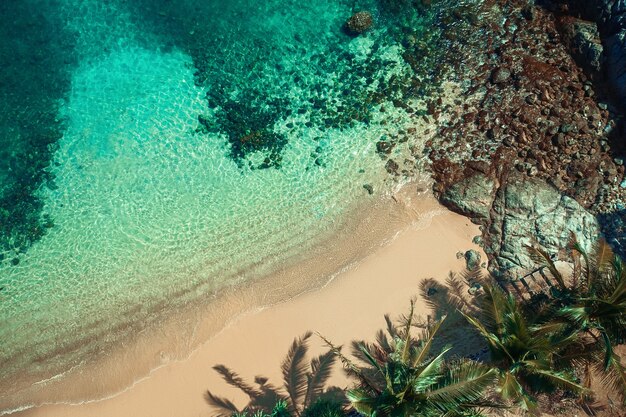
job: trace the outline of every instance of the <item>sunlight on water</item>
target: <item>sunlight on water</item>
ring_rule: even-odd
[[[68,23],[64,29],[76,34],[75,48],[76,64],[66,96],[60,100],[58,117],[65,125],[49,170],[55,183],[41,186],[38,195],[54,226],[19,258],[19,264],[0,263],[0,283],[3,288],[0,315],[1,365],[0,380],[9,381],[14,374],[42,376],[67,369],[85,360],[85,355],[115,342],[127,323],[138,323],[181,303],[193,302],[224,287],[272,273],[328,236],[355,207],[371,198],[362,186],[368,183],[379,195],[392,187],[385,169],[385,160],[376,153],[376,142],[411,126],[412,116],[385,99],[364,103],[388,80],[411,73],[401,56],[402,48],[383,37],[384,30],[356,39],[347,38],[338,28],[350,9],[340,1],[331,9],[323,2],[312,2],[307,9],[288,11],[297,15],[302,35],[330,29],[330,21],[334,26],[324,42],[311,35],[298,49],[292,45],[295,33],[283,29],[275,18],[250,33],[240,33],[239,46],[260,33],[277,33],[262,46],[274,54],[258,67],[248,68],[243,64],[256,49],[240,50],[242,62],[226,62],[224,74],[216,72],[225,52],[232,58],[232,50],[218,50],[207,60],[209,79],[198,83],[198,58],[189,55],[193,48],[177,47],[178,37],[164,47],[162,38],[137,27],[131,11],[111,2],[69,1],[58,11]],[[272,155],[279,162],[261,170],[275,141],[234,154],[232,145],[242,136],[285,141]],[[243,116],[257,117],[263,123],[251,130],[232,116],[243,105]],[[407,157],[409,146],[420,143],[414,138],[390,154],[400,162]],[[326,50],[328,40],[343,42],[324,63],[318,55]],[[340,118],[357,104],[364,107],[351,120]],[[266,94],[250,96],[255,103],[246,103],[247,91],[241,85]],[[362,65],[363,75],[344,63],[347,55],[355,66]],[[235,34],[215,35],[231,42]],[[210,97],[223,100],[211,106]],[[246,114],[248,104],[252,110],[260,114]],[[229,80],[226,92],[219,86]],[[227,101],[235,111],[225,111]],[[244,131],[237,137],[232,129]]]

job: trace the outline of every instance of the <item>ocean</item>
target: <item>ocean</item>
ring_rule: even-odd
[[[337,237],[345,223],[421,171],[423,138],[412,127],[427,114],[424,98],[438,95],[445,66],[445,31],[442,23],[449,1],[329,0],[216,1],[212,0],[6,0],[0,3],[0,302],[0,409],[5,412],[37,402],[32,392],[101,357],[189,305],[207,302],[241,285],[263,279],[307,257],[311,250]],[[357,11],[368,11],[373,17],[373,28],[358,36],[346,32],[344,22]]]

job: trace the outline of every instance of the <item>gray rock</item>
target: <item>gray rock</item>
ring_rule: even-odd
[[[568,2],[570,7],[573,11],[582,15],[587,19],[595,21],[598,27],[604,48],[604,53],[606,61],[606,70],[609,84],[616,91],[623,102],[626,102],[626,0],[569,0]]]
[[[535,266],[524,245],[538,244],[552,254],[556,254],[568,245],[572,232],[576,235],[580,243],[587,248],[599,237],[599,228],[596,219],[573,199],[562,195],[553,187],[538,179],[510,178],[507,186],[498,190],[493,206],[489,236],[488,250],[493,256],[489,269],[496,275],[505,272],[510,275],[516,275]]]
[[[472,218],[489,219],[489,214],[495,193],[495,181],[481,173],[477,173],[471,177],[465,179],[453,185],[442,194],[440,198],[445,205],[460,213]]]
[[[481,262],[481,257],[480,253],[474,250],[469,250],[464,253],[464,256],[467,269],[471,270],[476,268],[480,266]]]
[[[603,47],[598,29],[597,24],[593,22],[577,19],[566,23],[564,29],[564,37],[571,54],[577,63],[589,74],[593,76],[597,76],[601,73],[604,63]]]
[[[511,72],[507,69],[503,67],[499,67],[495,69],[494,69],[491,75],[491,79],[492,83],[497,84],[504,83],[509,80],[511,76]]]

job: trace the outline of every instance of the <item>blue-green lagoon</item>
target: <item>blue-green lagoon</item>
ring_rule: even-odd
[[[354,260],[357,249],[343,253],[337,246],[357,229],[383,230],[364,218],[401,183],[418,172],[423,140],[413,129],[425,112],[420,100],[438,91],[437,49],[443,38],[435,25],[446,2],[433,1],[431,6],[373,0],[255,1],[77,0],[10,0],[2,3],[0,111],[0,145],[0,414],[43,401],[79,401],[55,385],[77,375],[85,380],[85,396],[108,395],[113,388],[88,371],[113,353],[126,350],[142,336],[148,341],[163,336],[160,325],[185,312],[178,334],[167,334],[168,343],[154,347],[154,361],[137,365],[137,378],[169,358],[182,357],[238,312],[289,297],[329,278],[312,274],[330,271],[294,267],[321,255],[328,268],[339,268]],[[347,18],[360,9],[372,12],[375,27],[360,36],[350,36],[341,29]],[[236,302],[238,287],[266,281],[268,293],[251,293]],[[195,328],[202,320],[188,312],[215,318],[214,326]],[[408,49],[424,51],[418,59],[406,57]],[[272,286],[269,277],[283,272],[283,278]],[[227,293],[230,304],[218,300]],[[362,238],[361,246],[376,244]]]

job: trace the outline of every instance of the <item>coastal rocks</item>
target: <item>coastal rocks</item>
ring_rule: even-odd
[[[440,201],[447,206],[456,211],[473,219],[488,219],[495,192],[495,181],[480,172],[470,177],[464,179],[449,187],[440,197]]]
[[[600,35],[596,23],[570,17],[560,19],[559,23],[564,40],[569,49],[572,56],[581,67],[592,77],[597,78],[601,72],[604,64],[604,60],[603,47],[600,39]]]
[[[616,194],[626,197],[624,190],[617,190],[616,185],[623,179],[624,169],[615,165],[613,144],[620,142],[611,131],[611,109],[597,103],[605,98],[602,90],[591,82],[590,77],[578,67],[562,43],[555,17],[543,9],[537,7],[531,20],[524,17],[523,10],[512,9],[507,12],[512,25],[519,29],[498,39],[498,55],[475,51],[475,65],[464,62],[472,80],[465,93],[466,98],[439,112],[451,114],[449,121],[439,129],[436,141],[429,148],[429,156],[433,164],[436,191],[440,194],[462,178],[470,176],[465,167],[480,162],[490,165],[488,175],[498,182],[502,173],[515,170],[530,178],[538,178],[551,183],[562,193],[577,200],[582,206],[596,213],[613,209]]]
[[[351,36],[356,36],[361,34],[367,31],[372,27],[374,22],[371,13],[364,11],[360,11],[351,16],[346,22],[344,26],[344,30]]]
[[[499,68],[494,69],[491,75],[491,80],[493,84],[502,84],[508,81],[511,76],[511,72],[506,68],[502,67],[497,67]]]
[[[535,265],[524,245],[537,244],[546,249],[550,254],[554,255],[567,246],[573,233],[582,245],[586,248],[599,237],[599,228],[596,219],[573,199],[563,195],[542,180],[516,178],[510,178],[506,186],[500,188],[497,193],[493,205],[488,233],[487,248],[494,256],[489,268],[493,273],[500,274],[506,271],[507,275],[514,276],[535,266]]]
[[[617,95],[623,100],[626,100],[626,26],[622,30],[604,39],[604,42],[606,47],[607,63],[607,73],[608,79],[611,84],[616,90]],[[624,105],[622,100],[622,106]]]
[[[385,167],[386,171],[390,174],[395,175],[399,175],[398,171],[399,167],[398,163],[393,160],[394,159],[390,159],[386,162]]]
[[[475,250],[471,249],[471,250],[466,251],[463,256],[464,256],[466,263],[466,268],[469,270],[473,270],[479,267],[481,262],[481,257],[480,253]]]
[[[554,15],[544,7],[496,0],[506,19],[500,30],[487,30],[488,45],[482,50],[475,46],[456,71],[463,74],[462,92],[453,103],[428,107],[429,115],[440,115],[443,120],[433,140],[427,143],[426,151],[431,162],[434,180],[433,189],[442,203],[451,209],[467,216],[482,226],[482,245],[489,259],[489,267],[492,273],[514,277],[535,266],[523,245],[534,243],[544,247],[553,255],[567,247],[573,232],[585,246],[598,237],[599,227],[595,217],[625,209],[622,204],[626,199],[626,189],[619,186],[625,179],[625,167],[615,161],[626,132],[620,131],[616,109],[609,104],[609,95],[618,89],[598,83],[608,64],[607,37],[599,42],[598,33],[603,36],[606,29],[599,24],[560,14]],[[626,41],[615,33],[617,50]],[[626,58],[612,67],[626,66]],[[613,74],[613,78],[626,77],[624,72]],[[577,66],[572,50],[579,54]],[[619,223],[613,217],[611,224]]]
[[[608,82],[615,91],[623,103],[626,98],[626,1],[608,0],[563,0],[567,12],[571,14],[579,14],[590,20],[594,20],[598,25],[604,49],[606,60],[606,69]]]

